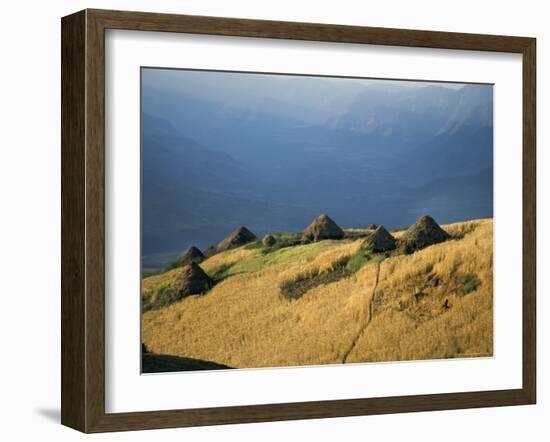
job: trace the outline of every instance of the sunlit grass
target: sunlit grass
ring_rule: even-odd
[[[142,320],[143,341],[151,351],[212,361],[235,367],[258,367],[339,363],[368,320],[368,306],[372,299],[374,316],[348,357],[348,362],[384,361],[491,355],[493,346],[492,335],[493,300],[492,293],[492,220],[481,220],[442,226],[455,238],[409,255],[391,256],[363,254],[360,250],[361,239],[321,242],[282,248],[268,253],[262,252],[262,247],[244,247],[215,255],[200,264],[211,275],[222,269],[220,281],[204,296],[191,296],[163,309],[146,312]],[[281,286],[286,282],[334,270],[343,258],[350,273],[337,281],[313,287],[298,299],[288,300],[281,294]],[[143,279],[143,296],[149,295],[175,278],[175,270]],[[379,261],[380,265],[379,282],[373,294]]]

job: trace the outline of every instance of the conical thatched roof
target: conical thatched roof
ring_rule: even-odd
[[[183,267],[176,279],[168,288],[171,297],[175,298],[174,301],[190,295],[204,293],[212,287],[213,283],[211,279],[203,270],[199,265],[192,261],[191,263]]]
[[[382,226],[380,226],[363,242],[362,247],[364,249],[376,253],[384,252],[396,249],[396,239]]]
[[[251,242],[256,240],[257,238],[252,232],[245,227],[241,226],[234,231],[225,239],[217,245],[217,250],[221,251],[240,246]]]
[[[404,233],[400,239],[401,246],[405,248],[406,251],[411,252],[421,249],[428,246],[442,242],[450,238],[449,234],[442,229],[433,218],[427,215],[424,215]]]
[[[190,262],[198,263],[202,262],[205,258],[204,254],[195,246],[191,246],[187,251],[176,258],[175,263],[177,267],[183,266],[192,263]]]
[[[378,228],[379,227],[375,224],[370,224],[367,228],[367,229],[372,230],[374,230]]]
[[[303,232],[303,239],[310,241],[317,241],[325,239],[340,239],[344,237],[344,232],[327,214],[322,214],[314,220]]]

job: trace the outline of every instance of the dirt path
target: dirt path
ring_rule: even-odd
[[[372,293],[368,302],[368,313],[367,318],[363,327],[359,331],[356,337],[353,339],[349,348],[344,355],[341,363],[347,363],[348,358],[355,348],[359,340],[363,336],[371,322],[373,315],[373,301],[374,297],[379,281],[380,269],[382,261],[377,263],[376,277],[374,287]]]

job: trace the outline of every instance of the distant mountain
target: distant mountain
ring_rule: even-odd
[[[203,190],[228,192],[232,189],[240,194],[248,192],[253,195],[250,185],[251,180],[257,180],[258,177],[227,153],[208,149],[191,138],[184,136],[169,123],[162,119],[143,113],[142,118],[142,171],[145,179],[153,178],[149,181],[143,181],[147,188],[157,186],[165,180],[172,187],[192,186],[197,189]],[[220,174],[221,169],[224,173]]]
[[[142,244],[145,255],[166,251],[177,252],[186,248],[192,238],[197,238],[197,244],[203,247],[218,240],[216,233],[208,234],[224,226],[222,221],[239,223],[238,215],[243,216],[254,206],[266,207],[254,190],[254,184],[260,180],[228,154],[207,149],[191,139],[182,135],[168,122],[145,113],[142,116]]]
[[[228,80],[220,73],[207,79],[195,74],[188,82],[178,80],[143,88],[142,95],[142,213],[144,266],[159,267],[193,244],[203,248],[220,241],[239,225],[245,225],[260,236],[267,232],[285,230],[300,231],[319,213],[326,212],[344,227],[360,227],[375,223],[391,228],[403,226],[415,220],[419,212],[431,213],[442,222],[492,216],[492,172],[493,157],[492,90],[490,86],[467,85],[461,88],[451,88],[434,85],[411,87],[349,81],[341,89],[334,80],[282,76],[268,83],[262,76],[247,76],[246,81],[233,76]]]
[[[408,135],[431,135],[445,123],[446,112],[441,112],[442,109],[447,109],[449,105],[453,105],[459,92],[444,87],[428,86],[421,89],[397,87],[392,88],[371,86],[357,96],[346,112],[338,116],[331,122],[331,126],[359,131],[371,134],[378,134],[383,136]],[[406,128],[407,132],[400,130]]]
[[[148,107],[147,111],[164,117],[173,122],[178,122],[178,115],[165,108],[165,98],[172,97],[179,108],[178,98],[184,98],[187,104],[194,103],[192,108],[201,113],[201,108],[195,107],[198,102],[216,103],[217,109],[230,108],[241,114],[252,114],[258,112],[266,112],[311,125],[324,123],[336,113],[343,112],[364,88],[362,83],[352,79],[338,80],[338,93],[334,94],[334,80],[325,79],[311,82],[311,77],[280,75],[254,74],[222,72],[143,69],[142,74],[144,100],[149,106],[157,104],[158,108]],[[154,101],[155,97],[161,97],[160,101]]]
[[[183,135],[165,120],[143,113],[142,118],[142,144],[141,148],[142,180],[142,247],[145,267],[161,267],[194,243],[203,249],[220,241],[239,225],[246,224],[260,235],[270,231],[298,229],[319,210],[318,206],[304,206],[303,202],[297,207],[274,195],[280,192],[279,187],[263,178],[260,170],[254,171],[237,161],[229,154],[210,149]]]
[[[447,113],[449,114],[446,124],[441,128],[440,133],[448,132],[453,134],[466,127],[471,128],[493,129],[493,88],[486,85],[468,85],[457,92],[454,105]]]
[[[243,163],[254,166],[266,159],[276,161],[286,155],[296,156],[310,152],[333,152],[338,155],[348,150],[355,155],[370,155],[372,150],[377,149],[376,155],[394,159],[427,143],[436,135],[453,134],[465,127],[492,128],[492,91],[489,86],[467,85],[457,90],[436,86],[415,88],[399,86],[367,86],[357,89],[355,83],[349,83],[347,91],[356,91],[355,98],[340,102],[333,110],[332,116],[315,117],[315,124],[308,122],[308,110],[318,101],[332,101],[321,95],[316,102],[312,96],[290,99],[283,103],[281,98],[274,94],[272,99],[258,97],[255,93],[243,91],[237,104],[205,92],[205,98],[199,98],[196,91],[189,86],[176,93],[153,89],[143,91],[143,109],[169,122],[178,130],[202,144],[214,149],[227,152]],[[320,79],[316,83],[325,94],[335,82]],[[297,77],[274,83],[307,84],[307,79]],[[213,82],[212,90],[221,88]],[[252,83],[262,81],[256,77]],[[203,90],[211,89],[203,85]]]
[[[397,155],[413,151],[418,147],[428,143],[435,135],[450,136],[465,129],[469,131],[481,129],[492,129],[492,91],[489,86],[467,85],[458,90],[435,86],[429,86],[418,88],[405,88],[371,87],[358,96],[346,112],[330,122],[330,126],[364,133],[369,135],[368,143],[371,145],[375,143]]]

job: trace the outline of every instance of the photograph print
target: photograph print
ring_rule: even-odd
[[[493,356],[493,85],[481,84],[154,68],[141,68],[141,373],[284,367],[484,357]]]

